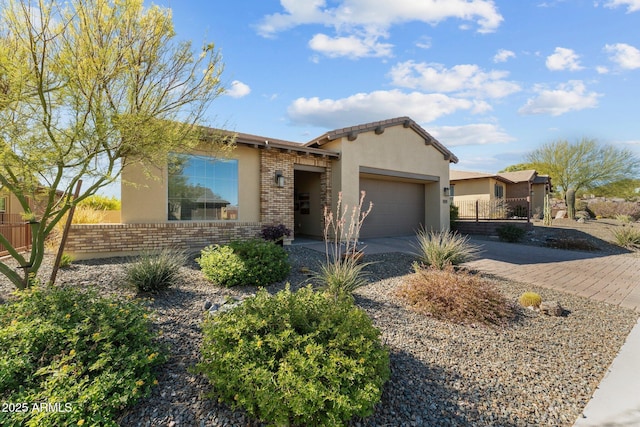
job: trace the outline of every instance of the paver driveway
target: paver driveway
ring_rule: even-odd
[[[551,288],[632,309],[640,312],[640,256],[636,254],[606,255],[596,252],[584,252],[563,250],[477,239],[470,240],[484,249],[479,259],[465,264],[469,267],[515,281]]]

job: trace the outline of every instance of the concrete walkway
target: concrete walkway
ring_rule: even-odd
[[[471,242],[481,247],[480,258],[465,265],[477,270],[515,281],[554,289],[635,310],[640,314],[640,256],[636,254],[614,255],[553,249],[472,238]],[[624,344],[574,427],[609,426],[640,426],[640,319]],[[415,253],[415,237],[367,239],[363,241],[363,251],[368,254],[391,252]],[[325,248],[324,242],[305,240],[293,242],[323,252]]]

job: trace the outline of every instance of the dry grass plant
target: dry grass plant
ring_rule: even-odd
[[[407,304],[413,311],[439,319],[462,324],[481,324],[499,326],[504,325],[515,318],[518,312],[516,305],[498,292],[490,283],[478,276],[464,271],[455,271],[453,267],[449,266],[443,269],[425,268],[414,265],[415,273],[409,276],[396,292],[397,296]]]
[[[475,259],[480,252],[480,248],[469,242],[469,237],[461,235],[456,232],[452,232],[444,230],[439,232],[428,232],[423,229],[417,233],[417,251],[416,255],[420,260],[424,264],[441,270],[451,265],[457,265]]]

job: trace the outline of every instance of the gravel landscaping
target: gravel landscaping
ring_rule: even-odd
[[[556,300],[565,308],[565,316],[551,317],[524,309],[516,321],[503,328],[445,323],[410,312],[394,295],[394,290],[411,271],[412,257],[406,254],[392,253],[367,256],[370,284],[356,291],[356,302],[369,313],[391,351],[391,379],[386,385],[382,400],[371,417],[353,420],[351,426],[414,426],[429,425],[448,426],[489,425],[512,426],[571,426],[584,407],[636,321],[637,314],[632,311],[554,291],[488,277],[503,294],[514,300],[525,291],[539,292],[545,300]],[[200,326],[204,313],[204,301],[223,303],[227,297],[241,298],[254,292],[252,287],[223,288],[207,283],[195,262],[182,269],[181,284],[156,296],[146,302],[158,313],[154,323],[162,332],[161,339],[172,355],[159,374],[159,384],[148,397],[122,415],[119,421],[122,426],[261,426],[240,411],[236,411],[203,396],[211,389],[203,376],[190,374],[189,368],[197,363],[201,339]],[[135,292],[123,286],[123,268],[129,260],[113,258],[78,263],[58,273],[58,285],[95,286],[103,293],[135,296]],[[323,254],[298,246],[288,248],[292,269],[288,280],[294,289],[304,285],[309,278],[300,271],[304,266],[313,270],[324,258]],[[0,277],[0,303],[10,298],[11,284]],[[267,287],[272,293],[284,288],[284,282]],[[41,272],[46,278],[52,261],[49,257]]]

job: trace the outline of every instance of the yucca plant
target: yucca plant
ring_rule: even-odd
[[[349,295],[356,289],[369,283],[363,270],[369,263],[360,263],[356,258],[348,257],[340,261],[321,264],[319,272],[314,273],[312,278],[315,282],[320,283],[318,287],[333,296]]]
[[[469,242],[468,236],[463,236],[457,233],[444,230],[437,232],[421,230],[417,233],[417,255],[421,262],[426,265],[441,270],[450,265],[457,265],[475,259],[480,251],[479,247]]]
[[[345,295],[350,295],[355,289],[368,283],[363,270],[369,263],[361,263],[362,253],[357,249],[360,230],[365,219],[371,211],[373,206],[370,201],[367,211],[363,209],[366,192],[362,191],[358,205],[351,209],[343,203],[341,191],[339,195],[335,214],[326,206],[324,212],[324,220],[325,262],[320,267],[320,271],[313,274],[312,279],[319,283],[319,287],[334,296]]]
[[[140,255],[135,262],[131,263],[126,269],[126,279],[128,283],[136,288],[140,292],[155,292],[166,289],[175,284],[178,277],[180,267],[185,265],[187,257],[184,251],[172,249],[161,249],[161,250],[146,252]]]
[[[615,229],[612,231],[616,244],[623,247],[631,249],[634,248],[640,248],[640,230],[632,227],[633,226],[624,226]]]

